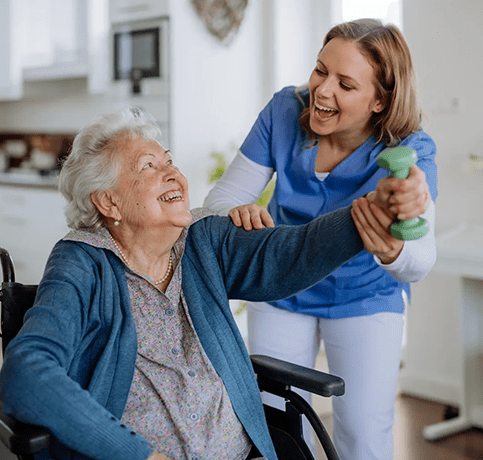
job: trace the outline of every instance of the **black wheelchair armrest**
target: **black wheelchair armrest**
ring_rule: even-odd
[[[50,440],[50,433],[46,428],[22,423],[4,414],[3,404],[0,400],[0,441],[13,453],[17,455],[30,455],[39,451],[49,446]]]
[[[263,390],[267,382],[275,382],[279,384],[292,386],[316,394],[326,397],[343,395],[345,390],[344,380],[339,377],[319,371],[294,364],[274,358],[262,355],[250,355],[254,370],[258,377],[260,388]]]

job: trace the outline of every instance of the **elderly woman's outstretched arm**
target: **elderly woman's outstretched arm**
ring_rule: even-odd
[[[349,206],[315,219],[307,224],[298,226],[280,226],[252,231],[246,231],[233,225],[228,217],[212,216],[197,222],[191,227],[188,239],[195,238],[199,241],[205,240],[202,235],[206,235],[206,241],[210,241],[214,251],[212,253],[198,244],[187,245],[187,256],[192,263],[206,265],[198,269],[213,270],[219,269],[229,298],[235,298],[256,301],[270,301],[288,297],[308,288],[317,283],[355,256],[363,249],[363,244],[351,215],[351,207]],[[205,251],[202,258],[192,252]]]

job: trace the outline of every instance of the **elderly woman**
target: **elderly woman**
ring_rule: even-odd
[[[60,190],[67,199],[66,216],[72,231],[52,248],[34,305],[26,315],[23,328],[8,348],[1,373],[0,392],[6,411],[22,421],[46,426],[53,434],[52,448],[36,458],[47,459],[246,459],[260,455],[276,460],[250,359],[229,309],[228,299],[272,300],[287,297],[314,284],[361,251],[363,246],[348,207],[298,227],[289,226],[249,232],[232,224],[229,218],[210,215],[204,210],[189,212],[188,181],[173,164],[171,154],[159,143],[160,133],[155,123],[139,112],[127,110],[119,114],[104,116],[80,131],[60,174]],[[363,206],[357,211],[364,220]]]

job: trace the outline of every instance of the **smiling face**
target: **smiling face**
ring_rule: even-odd
[[[116,160],[120,163],[118,183],[112,193],[111,199],[116,207],[123,225],[128,225],[135,230],[154,227],[173,228],[181,228],[190,224],[192,217],[189,211],[188,185],[185,176],[174,166],[170,153],[166,150],[156,141],[143,139],[134,139],[129,136],[123,136],[113,142],[116,154]]]
[[[384,107],[376,97],[376,91],[374,83],[375,73],[370,63],[353,42],[339,38],[334,38],[327,43],[319,54],[316,67],[312,73],[309,81],[310,103],[310,127],[316,133],[323,136],[335,134],[347,136],[351,139],[359,139],[363,142],[373,130],[370,122],[373,114],[382,111]]]

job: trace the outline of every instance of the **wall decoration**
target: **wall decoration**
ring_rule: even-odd
[[[192,0],[192,3],[197,13],[204,23],[210,33],[220,40],[223,44],[228,45],[236,34],[244,17],[244,13],[249,0]]]

